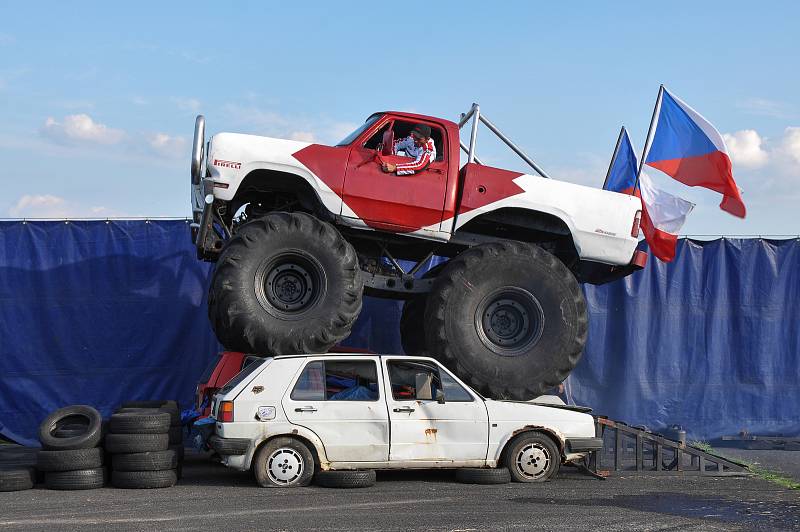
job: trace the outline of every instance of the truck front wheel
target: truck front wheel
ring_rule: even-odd
[[[588,325],[585,301],[581,289],[574,276],[557,258],[535,245],[513,242],[498,242],[476,246],[465,251],[450,261],[438,277],[428,298],[425,314],[425,330],[428,352],[437,357],[460,377],[488,396],[500,399],[530,400],[563,381],[579,360],[586,340]]]
[[[307,214],[276,212],[246,223],[227,244],[217,263],[209,291],[209,319],[220,342],[229,349],[250,353],[276,354],[320,353],[347,337],[361,309],[363,285],[359,273],[355,250],[334,227]]]

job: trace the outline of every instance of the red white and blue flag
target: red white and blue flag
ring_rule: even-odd
[[[744,218],[746,214],[746,209],[732,174],[731,163],[724,140],[718,131],[704,118],[687,104],[662,87],[656,106],[656,115],[655,130],[650,144],[646,148],[644,159],[646,165],[664,172],[678,181],[690,186],[699,186],[721,193],[723,197],[720,208],[736,216]]]
[[[630,195],[634,194],[634,189],[636,185],[637,166],[637,159],[627,132],[626,128],[623,126],[611,161],[603,189]]]
[[[650,249],[656,257],[665,262],[673,260],[676,249],[678,234],[694,204],[659,189],[645,172],[640,174],[638,184],[636,178],[638,167],[637,158],[626,130],[623,126],[611,163],[604,189],[639,196],[642,201],[642,211],[641,228]]]

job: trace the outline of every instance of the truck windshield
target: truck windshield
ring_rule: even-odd
[[[364,124],[363,124],[354,131],[348,135],[342,140],[335,145],[337,146],[346,146],[350,144],[364,131],[377,121],[381,117],[380,113],[369,117]]]
[[[270,358],[261,358],[247,365],[238,373],[220,390],[220,394],[224,394],[230,391],[264,364]]]

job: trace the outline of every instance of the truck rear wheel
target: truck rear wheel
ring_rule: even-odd
[[[429,353],[438,358],[461,378],[486,395],[500,399],[529,400],[563,381],[579,360],[586,340],[588,325],[585,300],[579,285],[573,275],[557,258],[535,245],[512,242],[497,242],[472,247],[451,260],[438,277],[428,300],[425,313],[425,334]]]
[[[247,223],[230,240],[218,260],[209,291],[209,319],[220,342],[229,349],[252,353],[276,354],[320,353],[347,337],[361,309],[363,285],[359,274],[357,257],[354,249],[333,226],[304,213],[275,212]]]

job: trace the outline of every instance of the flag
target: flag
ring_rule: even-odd
[[[661,171],[686,185],[703,187],[721,193],[723,197],[720,208],[736,216],[745,218],[746,210],[738,188],[733,178],[730,158],[722,136],[710,123],[687,104],[662,87],[656,104],[657,114],[654,134],[644,156],[645,164]]]
[[[637,160],[628,135],[626,128],[623,126],[620,132],[615,150],[613,154],[607,174],[603,189],[630,195],[634,193],[637,170]]]
[[[638,167],[637,157],[625,128],[623,126],[611,162],[604,189],[617,191],[638,196],[642,199],[642,211],[641,228],[650,249],[656,257],[665,262],[671,262],[675,255],[678,234],[694,205],[689,202],[657,188],[647,174],[641,173],[638,184],[636,182]]]
[[[654,255],[664,262],[669,262],[674,259],[677,242],[677,235],[684,224],[688,215],[694,209],[694,204],[657,188],[647,174],[643,172],[639,178],[638,189],[643,205],[641,224],[642,231],[649,246]]]

